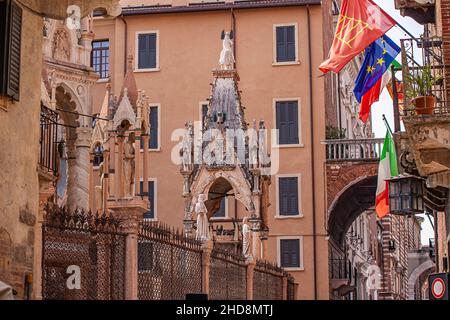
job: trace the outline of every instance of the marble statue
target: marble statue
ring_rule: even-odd
[[[195,212],[197,215],[197,222],[196,239],[198,240],[205,241],[209,240],[209,226],[207,214],[207,209],[204,203],[206,199],[205,195],[201,193],[198,197],[197,203],[195,205]]]
[[[124,156],[123,167],[124,177],[125,197],[134,197],[134,188],[135,166],[135,133],[130,133],[128,138],[124,144]]]
[[[192,161],[192,138],[190,133],[189,124],[186,124],[185,134],[183,139],[182,146],[180,153],[182,164],[182,170],[186,172],[190,170],[191,169]]]
[[[243,241],[243,245],[242,248],[244,257],[248,258],[249,257],[251,256],[250,246],[251,238],[251,230],[248,221],[249,218],[248,217],[244,217],[243,219],[242,232],[243,238],[242,236]]]
[[[103,202],[104,196],[104,180],[105,176],[104,163],[103,161],[99,166],[100,184],[99,186],[95,186],[95,203],[96,207],[95,207],[97,212],[103,212],[104,206]]]
[[[233,47],[233,41],[232,43],[233,35],[233,31],[229,32],[222,31],[221,37],[223,44],[223,48],[220,55],[219,63],[221,67],[222,70],[230,70],[234,68],[235,58],[234,60]]]

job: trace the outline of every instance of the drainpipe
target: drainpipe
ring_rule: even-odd
[[[128,46],[128,25],[122,13],[120,16],[120,17],[123,22],[125,26],[124,37],[125,44],[124,45],[124,74],[126,74],[127,70],[127,64]],[[134,61],[136,61],[137,57],[134,57]]]
[[[312,209],[313,231],[313,260],[314,294],[314,299],[317,300],[317,256],[316,233],[316,200],[315,181],[314,162],[315,164],[314,145],[314,132],[313,99],[313,88],[312,61],[311,38],[311,30],[310,11],[310,7],[311,6],[307,5],[307,13],[308,35],[308,51],[309,73],[309,90],[310,120],[311,132],[310,136],[311,164],[312,198]]]

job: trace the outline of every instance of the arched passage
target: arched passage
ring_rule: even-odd
[[[435,264],[432,260],[428,260],[418,266],[411,274],[408,280],[408,300],[415,300],[415,290],[416,284],[419,278],[425,273],[429,272],[435,268]]]
[[[376,198],[377,176],[365,176],[352,182],[343,189],[336,197],[329,208],[328,215],[328,232],[332,240],[338,247],[342,248],[344,244],[345,235],[351,225],[359,215],[374,206]]]

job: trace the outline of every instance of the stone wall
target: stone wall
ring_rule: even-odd
[[[23,10],[23,25],[22,29],[20,101],[16,102],[5,100],[4,108],[0,108],[0,162],[1,166],[0,177],[0,280],[12,286],[18,293],[17,298],[23,299],[25,275],[32,272],[33,259],[34,227],[39,199],[39,190],[37,170],[39,149],[40,73],[35,71],[41,69],[42,31],[42,18]]]

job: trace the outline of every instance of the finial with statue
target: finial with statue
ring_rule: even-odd
[[[230,70],[234,69],[235,60],[233,50],[233,41],[234,35],[233,31],[227,32],[223,30],[221,34],[222,44],[223,44],[223,48],[221,52],[219,62],[222,71],[223,70]]]

